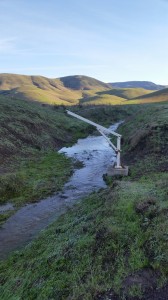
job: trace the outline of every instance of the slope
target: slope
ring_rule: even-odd
[[[37,103],[23,100],[11,99],[6,97],[0,96],[0,204],[4,203],[8,201],[18,206],[23,205],[23,203],[36,201],[41,198],[58,190],[62,186],[66,179],[71,173],[71,164],[64,156],[57,153],[55,149],[60,149],[63,145],[75,142],[78,138],[86,135],[90,126],[81,123],[72,118],[68,118],[62,108],[56,108],[52,106],[42,106]],[[0,214],[0,221],[7,217],[7,215]]]
[[[131,104],[153,102],[158,102],[167,100],[167,89],[162,90],[155,93],[149,89],[137,88],[112,88],[107,84],[93,78],[85,76],[69,76],[55,79],[51,79],[41,76],[31,76],[12,74],[0,74],[0,95],[10,98],[17,99],[23,99],[31,101],[37,101],[43,103],[59,105],[66,105],[66,106],[79,104],[90,105],[106,105]]]
[[[51,79],[41,76],[31,76],[12,74],[0,74],[0,93],[11,97],[30,100],[34,101],[34,100],[50,104],[65,104],[67,105],[72,104],[76,104],[81,96],[81,92],[75,91],[70,90],[63,86],[62,82],[58,79]]]
[[[122,88],[114,89],[114,88],[108,91],[99,92],[96,94],[102,95],[104,94],[117,96],[123,98],[128,99],[126,100],[130,99],[133,99],[139,96],[142,96],[153,92],[152,90],[148,90],[141,88]]]
[[[167,187],[168,173],[167,147],[168,135],[167,127],[168,115],[168,103],[160,104],[140,105],[136,106],[136,113],[129,117],[120,129],[124,136],[125,158],[130,152],[131,164],[131,174],[126,178],[116,178],[112,180],[108,177],[109,184],[108,188],[92,194],[66,213],[50,226],[30,245],[20,252],[18,251],[1,264],[1,296],[2,300],[13,298],[20,299],[30,298],[39,300],[44,299],[126,299],[130,300],[137,299],[149,300],[158,299],[167,299],[168,284],[168,266],[167,262],[168,252],[168,245],[167,232],[168,220],[167,216],[168,210]]]
[[[147,90],[149,91],[142,89],[133,89],[129,88],[127,89],[113,89],[109,91],[98,92],[97,94],[91,97],[87,97],[80,100],[80,102],[87,105],[90,104],[98,105],[103,104],[115,105],[120,104],[135,104],[156,103],[168,101],[168,88],[164,89],[154,92]],[[137,97],[138,94],[142,94],[141,95]]]
[[[142,96],[150,93],[154,91],[152,91],[143,89],[144,88],[131,88],[123,89],[120,88],[116,89],[112,89],[103,91],[99,91],[94,95],[83,95],[83,97],[84,98],[80,99],[80,103],[82,103],[86,105],[101,105],[99,104],[106,105],[110,105],[125,104],[127,99],[128,100],[133,99],[139,96]]]
[[[163,85],[159,85],[149,81],[128,81],[124,82],[116,82],[110,83],[108,84],[114,88],[143,88],[149,90],[159,90],[165,88],[165,86]]]
[[[102,90],[109,89],[110,87],[109,85],[105,83],[94,78],[93,78],[86,76],[79,75],[75,75],[73,76],[61,77],[60,80],[64,85],[65,87],[70,88],[76,90]]]
[[[118,105],[124,103],[124,102],[126,99],[119,97],[115,95],[110,95],[105,93],[107,92],[103,92],[102,94],[98,95],[97,94],[93,96],[89,97],[85,97],[81,99],[80,100],[80,104],[87,105]]]
[[[153,92],[147,95],[140,96],[136,98],[135,99],[135,100],[139,100],[139,103],[150,102],[157,102],[168,101],[168,88],[164,88],[166,89],[163,89],[159,91]]]

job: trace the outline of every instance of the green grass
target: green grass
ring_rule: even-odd
[[[139,157],[139,164],[141,157],[147,161],[152,159],[156,163],[155,168],[159,162],[163,164],[163,159],[166,160],[166,156],[168,144],[168,137],[167,133],[168,123],[168,103],[161,103],[159,104],[151,104],[139,105],[138,110],[134,112],[130,119],[127,119],[127,121],[119,130],[122,134],[124,139],[123,148],[127,153],[127,158],[133,156],[134,159]]]
[[[92,129],[86,124],[81,122],[77,122],[76,119],[68,117],[65,113],[63,107],[58,108],[56,107],[43,106],[35,103],[22,100],[7,98],[1,96],[0,99],[0,203],[12,202],[15,206],[19,207],[27,202],[36,201],[59,190],[63,185],[69,176],[71,171],[70,162],[62,155],[57,153],[57,150],[66,145],[69,145],[77,141],[78,138],[87,136]],[[10,212],[0,214],[1,223],[12,213]]]
[[[167,228],[167,219],[163,217],[168,205],[166,193],[162,186],[158,189],[156,185],[168,180],[167,174],[160,174],[155,181],[151,180],[151,176],[139,182],[132,182],[130,179],[126,181],[117,182],[115,188],[110,188],[105,191],[93,194],[72,210],[68,212],[41,234],[39,238],[24,250],[13,255],[1,265],[2,278],[1,279],[2,284],[1,295],[2,299],[82,299],[94,299],[95,296],[109,289],[113,289],[116,293],[120,293],[124,280],[138,271],[147,268],[160,271],[160,275],[158,279],[164,281],[168,273],[167,262],[168,253],[166,232]]]
[[[104,93],[100,95],[95,95],[91,97],[83,98],[80,101],[81,104],[86,105],[119,105],[124,104],[125,100],[124,98],[119,97],[115,95],[111,95]]]
[[[24,153],[28,152],[28,150],[36,149],[41,150],[58,148],[65,143],[71,142],[76,139],[76,136],[84,134],[88,126],[84,123],[75,121],[77,119],[70,118],[65,114],[63,109],[58,109],[54,107],[44,106],[31,102],[2,97],[0,97],[0,160],[1,164],[5,157],[9,158],[12,155],[23,152]]]
[[[65,182],[71,174],[72,170],[72,165],[71,161],[62,154],[57,153],[57,151],[53,152],[42,153],[44,152],[34,154],[31,159],[27,160],[21,160],[20,164],[15,172],[7,173],[4,175],[0,175],[0,205],[8,201],[12,203],[17,207],[22,205],[28,202],[33,202],[45,197],[55,192],[60,190]]]
[[[126,107],[127,120],[120,130],[124,136],[124,155],[128,157],[131,172],[129,176],[122,179],[108,178],[109,185],[107,189],[92,194],[65,214],[40,234],[38,239],[21,251],[15,253],[1,264],[1,300],[11,299],[94,299],[102,293],[105,299],[110,290],[118,294],[120,298],[136,296],[140,298],[145,291],[145,285],[149,289],[153,286],[162,287],[168,280],[168,220],[167,216],[168,208],[167,185],[168,179],[167,166],[167,150],[168,146],[167,139],[167,113],[168,103],[157,105],[137,106],[134,110],[135,115],[129,114]],[[150,282],[143,276],[143,272],[150,274]],[[107,111],[103,107],[103,115]],[[141,276],[139,282],[136,276]],[[97,112],[93,110],[92,115]],[[121,109],[117,108],[119,113]]]
[[[41,76],[31,76],[12,74],[0,74],[0,90],[3,94],[16,99],[25,99],[33,101],[38,101],[44,103],[61,105],[63,104],[70,105],[71,103],[76,104],[78,99],[80,98],[82,93],[79,91],[73,91],[65,87],[59,79],[51,79]]]
[[[99,92],[96,94],[102,95],[104,94],[115,95],[115,96],[127,99],[133,99],[139,96],[141,96],[152,93],[154,91],[150,90],[147,90],[143,88],[114,88],[108,91]]]
[[[59,108],[52,106],[45,106],[22,100],[7,98],[1,96],[0,99],[0,158],[1,168],[3,165],[3,169],[5,172],[5,166],[8,170],[8,163],[10,159],[14,160],[14,156],[19,156],[26,157],[34,151],[41,151],[60,149],[63,145],[75,142],[78,137],[86,136],[90,128],[88,125],[66,115],[63,108]],[[5,165],[6,160],[7,164]]]
[[[14,99],[23,99],[31,101],[35,101],[46,104],[55,105],[65,105],[70,106],[82,103],[86,105],[114,105],[133,104],[168,101],[168,89],[163,89],[155,92],[141,88],[111,88],[111,85],[90,77],[77,75],[75,76],[70,76],[54,79],[47,78],[42,76],[31,76],[12,74],[0,74],[0,94],[6,97],[11,97]]]
[[[9,209],[9,211],[1,213],[0,214],[0,226],[15,212],[12,210],[10,211]]]

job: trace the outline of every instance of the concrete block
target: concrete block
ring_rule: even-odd
[[[112,176],[120,175],[121,176],[128,176],[128,170],[129,170],[128,166],[125,166],[121,168],[115,168],[114,166],[110,166],[107,171],[107,175]]]

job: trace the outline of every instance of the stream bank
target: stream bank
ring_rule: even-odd
[[[113,164],[115,157],[115,153],[109,145],[107,141],[101,136],[90,136],[84,139],[79,139],[77,143],[73,146],[68,148],[64,147],[59,152],[82,162],[84,166],[80,169],[76,169],[70,179],[65,185],[62,191],[35,204],[28,204],[20,209],[6,221],[0,229],[1,248],[0,249],[0,257],[3,258],[7,257],[10,252],[17,250],[28,244],[31,241],[37,236],[39,232],[52,222],[60,215],[62,214],[70,207],[80,199],[92,192],[106,187],[106,183],[104,181],[102,176],[107,170],[109,164]],[[117,123],[109,128],[116,130],[120,123]]]

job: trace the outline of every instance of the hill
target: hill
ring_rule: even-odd
[[[109,85],[93,78],[85,76],[71,76],[54,79],[47,78],[42,76],[30,76],[14,74],[0,74],[0,94],[6,96],[16,98],[42,102],[44,103],[60,105],[74,105],[78,103],[81,98],[95,95],[96,92],[99,91],[110,89]]]
[[[102,90],[109,89],[110,87],[110,85],[96,79],[86,76],[74,75],[76,76],[73,76],[61,77],[60,80],[64,85],[66,87],[71,89],[80,90]]]
[[[134,99],[138,99],[136,100],[140,99],[142,104],[142,102],[155,102],[168,101],[168,88],[167,88],[154,92],[151,93],[146,95],[140,96]]]
[[[117,88],[119,89],[114,89],[106,91],[98,92],[97,91],[96,95],[86,97],[81,99],[80,102],[81,103],[85,105],[117,105],[136,104],[140,104],[162,102],[168,101],[168,88],[153,92],[153,91],[146,90],[142,89],[134,88],[121,89]]]
[[[129,100],[135,99],[139,96],[141,96],[152,93],[153,91],[142,89],[144,88],[129,88],[125,89],[117,88],[116,89],[112,89],[103,91],[96,92],[96,94],[94,95],[87,95],[81,99],[80,98],[80,103],[86,105],[114,105],[125,104],[129,104]]]
[[[130,99],[134,99],[139,96],[145,95],[154,92],[151,90],[147,90],[143,88],[121,88],[115,89],[113,88],[112,90],[105,92],[106,94],[113,95],[124,98],[128,100]],[[102,94],[101,92],[98,94]]]
[[[162,85],[158,85],[152,82],[148,81],[128,81],[124,82],[116,82],[110,83],[108,84],[114,88],[142,88],[148,90],[159,90],[164,88],[167,86]]]
[[[85,136],[89,126],[80,122],[76,122],[76,119],[67,117],[62,108],[56,108],[52,106],[46,106],[33,102],[15,99],[11,99],[0,95],[0,205],[9,201],[18,207],[22,205],[26,202],[33,202],[58,190],[62,185],[71,173],[71,163],[55,150],[59,149],[63,146],[76,141],[80,137]],[[0,223],[9,215],[0,214]]]
[[[12,74],[0,74],[0,94],[1,94],[17,98],[42,102],[50,104],[63,104],[67,105],[72,104],[76,104],[81,96],[81,92],[76,91],[76,92],[66,88],[59,79],[51,79],[41,76],[31,76]]]
[[[86,76],[79,76],[79,75],[63,77],[55,79],[52,79],[41,76],[31,76],[12,74],[0,74],[0,94],[7,98],[27,100],[54,105],[62,105],[69,106],[81,104],[88,105],[107,105],[130,104],[154,102],[158,102],[167,100],[166,89],[160,94],[159,90],[155,95],[154,90],[149,90],[149,87],[156,89],[156,84],[146,84],[147,89],[138,87],[130,88],[111,88],[110,85],[93,78]]]

